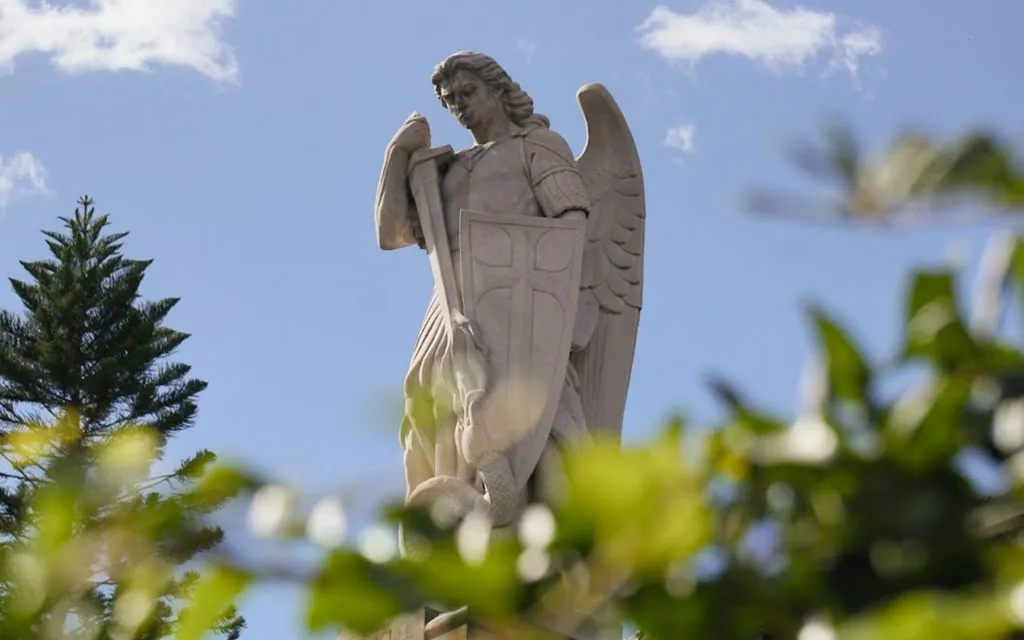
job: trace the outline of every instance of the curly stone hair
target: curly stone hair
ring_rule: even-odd
[[[534,125],[546,128],[550,127],[550,121],[546,116],[535,113],[533,100],[509,75],[493,58],[481,53],[470,51],[460,51],[449,56],[435,67],[431,77],[431,81],[440,100],[442,85],[451,80],[457,71],[464,70],[471,72],[501,96],[505,111],[510,120],[518,126]]]

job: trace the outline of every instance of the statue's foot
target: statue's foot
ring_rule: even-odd
[[[431,515],[439,526],[445,527],[457,525],[471,511],[487,513],[488,505],[483,495],[465,481],[455,477],[439,476],[428,479],[415,488],[407,498],[406,505],[412,507],[426,507],[430,509]],[[408,541],[404,527],[400,527],[399,536],[400,548],[404,556],[408,554]]]
[[[487,512],[489,506],[484,496],[468,483],[458,478],[449,476],[437,476],[424,481],[411,492],[406,501],[407,506],[416,506],[429,507],[436,518],[441,522],[448,521],[454,523],[459,521],[472,511]]]
[[[468,607],[461,607],[461,608],[446,612],[441,613],[426,623],[424,630],[424,636],[425,640],[430,640],[459,627],[465,624],[468,620],[469,614]]]

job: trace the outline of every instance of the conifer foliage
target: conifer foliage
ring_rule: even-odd
[[[224,533],[200,519],[219,509],[229,496],[203,494],[193,489],[216,456],[205,450],[182,462],[171,474],[153,474],[153,463],[161,459],[168,438],[195,425],[198,397],[208,383],[190,376],[190,365],[167,360],[189,336],[163,325],[178,298],[144,301],[139,290],[151,260],[128,259],[120,252],[127,232],[108,233],[108,215],[96,215],[93,201],[85,195],[71,218],[62,217],[63,230],[43,232],[51,256],[46,259],[20,262],[28,278],[9,280],[23,308],[20,312],[0,311],[0,435],[3,459],[0,474],[0,563],[9,568],[23,565],[28,549],[41,554],[40,539],[55,557],[32,562],[52,562],[66,570],[69,556],[54,560],[72,541],[104,540],[70,555],[72,562],[81,562],[88,584],[69,587],[66,579],[47,588],[45,595],[28,604],[12,600],[17,575],[7,570],[0,583],[0,620],[26,620],[35,637],[45,637],[47,628],[62,637],[73,628],[92,637],[159,638],[172,634],[178,626],[178,612],[200,576],[178,568],[221,543]],[[146,434],[130,465],[109,453],[113,443],[129,434]],[[146,546],[133,543],[112,551],[111,532],[126,531],[129,517],[134,534],[144,529],[149,533]],[[245,623],[229,606],[217,622],[217,631],[237,639]],[[67,524],[58,528],[39,504],[54,504],[53,496],[75,496],[66,501]],[[129,588],[146,594],[147,607],[130,615],[120,598]],[[119,460],[119,475],[96,484],[103,458]],[[144,565],[153,569],[147,577],[138,573]]]
[[[163,326],[165,318],[179,300],[174,297],[147,303],[139,300],[139,289],[151,260],[130,260],[119,253],[127,232],[104,234],[109,217],[95,215],[91,200],[83,198],[73,218],[61,218],[66,232],[43,231],[53,258],[21,263],[31,280],[11,279],[11,285],[24,306],[25,314],[0,311],[0,332],[4,347],[0,361],[0,420],[5,424],[21,424],[40,410],[55,407],[76,407],[80,412],[87,438],[100,437],[125,424],[145,422],[165,437],[192,426],[197,411],[196,398],[208,383],[188,377],[191,367],[181,363],[159,364],[190,336]]]

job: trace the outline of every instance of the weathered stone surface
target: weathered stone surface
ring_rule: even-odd
[[[465,612],[445,620],[440,624],[436,624],[442,614],[429,609],[424,609],[414,614],[399,617],[391,622],[388,627],[359,640],[518,640],[513,636],[489,630],[473,621]],[[528,637],[521,640],[583,640],[584,636],[574,635],[570,636],[558,634],[536,627],[528,627]]]
[[[455,521],[471,511],[483,511],[497,528],[513,526],[528,502],[552,500],[549,471],[562,452],[590,441],[595,434],[620,438],[642,303],[645,214],[643,177],[635,143],[620,109],[603,85],[585,84],[576,95],[587,127],[587,143],[578,158],[545,117],[535,112],[532,98],[488,55],[461,51],[440,62],[430,79],[442,104],[472,136],[473,145],[457,151],[450,146],[432,147],[429,123],[414,111],[388,143],[378,187],[375,215],[377,244],[387,251],[415,245],[426,251],[435,287],[416,343],[405,383],[406,408],[401,430],[408,504],[442,503]],[[451,638],[476,638],[472,627],[461,633],[455,626]],[[393,626],[389,640],[406,639],[396,633],[415,633]]]
[[[428,254],[435,286],[406,380],[407,408],[401,431],[409,500],[451,496],[463,511],[485,509],[498,527],[512,523],[528,501],[545,496],[531,495],[532,480],[545,466],[542,461],[599,433],[620,435],[637,334],[642,288],[645,208],[642,171],[632,135],[617,105],[603,85],[585,85],[577,93],[589,137],[578,159],[545,117],[535,112],[532,99],[492,58],[476,52],[458,52],[439,63],[431,78],[441,104],[472,134],[473,145],[454,152],[449,145],[431,149],[431,131],[425,117],[413,112],[387,145],[375,211],[378,245],[386,250],[419,244]]]
[[[402,616],[392,621],[387,627],[361,639],[362,640],[425,640],[425,624],[434,613],[429,610],[422,610],[414,614]],[[339,634],[339,640],[351,640],[351,637],[344,634]]]

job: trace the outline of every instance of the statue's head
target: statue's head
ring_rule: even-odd
[[[533,101],[495,60],[485,54],[468,51],[462,51],[451,55],[436,66],[431,77],[431,81],[442,104],[465,128],[472,129],[488,118],[502,115],[518,126],[533,124],[546,127],[550,124],[547,118],[535,113]]]

